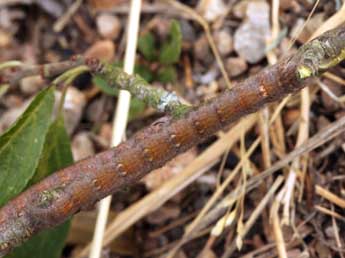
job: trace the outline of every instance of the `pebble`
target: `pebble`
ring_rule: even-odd
[[[224,29],[214,33],[213,37],[214,37],[215,42],[220,54],[223,56],[225,56],[229,54],[233,51],[233,39],[229,30],[225,29]]]
[[[243,0],[241,1],[240,1],[236,4],[234,6],[232,10],[232,14],[237,18],[242,19],[244,19],[246,15],[246,12],[249,1],[247,0]]]
[[[29,104],[31,102],[29,101],[28,101],[20,107],[13,108],[8,110],[1,115],[0,120],[0,133],[2,133],[12,125],[14,125],[13,124],[25,110]]]
[[[149,214],[146,218],[147,221],[151,224],[157,225],[162,224],[166,222],[170,219],[174,219],[178,218],[181,213],[181,210],[179,206],[180,205],[169,203],[167,204],[166,204],[157,210]]]
[[[227,10],[227,7],[223,1],[224,0],[209,0],[207,1],[200,1],[200,3],[198,7],[198,11],[202,14],[205,19],[210,22],[214,21],[222,15],[224,15]]]
[[[230,76],[231,77],[235,77],[240,75],[245,72],[248,68],[247,61],[240,57],[231,57],[226,60],[226,65],[225,63],[226,69],[227,71]]]
[[[292,9],[293,11],[297,13],[301,9],[299,5],[296,0],[280,0],[280,9],[285,11],[286,10]]]
[[[64,110],[65,124],[67,132],[71,135],[74,131],[79,123],[83,113],[83,111],[87,101],[83,93],[77,89],[73,87],[69,87],[66,94],[64,105]],[[60,91],[55,94],[58,95],[57,100],[56,102],[59,103],[59,100],[61,95]]]
[[[193,51],[194,51],[195,58],[200,61],[204,64],[211,64],[213,61],[214,60],[210,49],[209,46],[209,44],[206,37],[204,36],[202,36],[198,38],[194,45]]]
[[[97,58],[104,61],[110,61],[114,58],[115,52],[115,48],[114,43],[110,40],[101,40],[92,45],[85,53],[85,56],[91,58]]]
[[[267,2],[261,1],[253,1],[248,3],[246,14],[246,19],[244,23],[236,30],[234,38],[234,47],[236,52],[249,63],[252,64],[258,63],[265,55],[266,44],[266,40],[269,36],[270,30],[270,23],[269,19],[270,15],[270,8]]]
[[[93,144],[89,136],[89,133],[84,131],[77,134],[73,139],[71,144],[74,161],[77,161],[93,155],[95,154],[95,152]]]
[[[25,78],[20,81],[20,88],[23,93],[30,95],[36,93],[45,86],[45,83],[41,76],[31,76]]]
[[[107,39],[111,39],[112,40],[117,39],[120,34],[121,30],[121,23],[120,19],[116,16],[115,15],[107,14],[103,14],[99,15],[96,20],[97,29],[101,36],[102,36]]]
[[[197,34],[194,27],[193,27],[189,21],[185,20],[181,20],[180,22],[182,37],[183,37],[183,41],[186,41],[194,43],[196,39],[197,36],[195,35]]]

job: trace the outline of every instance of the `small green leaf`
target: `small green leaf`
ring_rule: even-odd
[[[64,120],[61,114],[51,125],[46,136],[46,141],[45,141],[43,150],[36,172],[34,176],[30,182],[30,184],[34,184],[40,181],[52,173],[56,171],[73,163],[73,159],[72,155],[70,142],[69,137],[64,125]]]
[[[158,72],[157,76],[157,80],[163,83],[172,83],[176,81],[177,79],[177,74],[176,69],[172,66],[163,66]]]
[[[146,66],[138,64],[139,65],[135,65],[134,71],[135,73],[140,75],[143,79],[149,83],[152,82],[153,78],[153,75],[150,69]]]
[[[142,100],[134,98],[131,99],[129,114],[129,120],[132,120],[136,118],[145,110],[146,106],[146,105]]]
[[[149,32],[139,37],[138,42],[138,49],[142,54],[145,58],[145,59],[149,61],[153,61],[157,58],[156,56],[155,43],[155,39],[152,33],[150,32]]]
[[[46,140],[44,146],[36,172],[29,184],[34,184],[55,171],[72,164],[73,162],[69,137],[65,129],[63,117],[59,116],[56,121],[52,123],[46,136]],[[5,258],[57,258],[61,257],[61,252],[64,246],[64,244],[69,228],[69,222],[65,222],[65,223],[53,229],[45,230],[32,238],[21,246],[17,248],[8,256]]]
[[[38,94],[26,110],[13,126],[6,131],[0,138],[0,207],[4,205],[7,201],[20,193],[27,185],[27,184],[34,174],[39,162],[39,158],[43,148],[44,140],[50,124],[54,101],[54,88],[49,87]]]
[[[96,76],[93,76],[93,83],[102,91],[106,94],[112,96],[117,96],[118,94],[118,90],[110,86],[109,85],[105,79],[98,75],[94,75]]]
[[[171,23],[169,34],[169,39],[164,43],[160,52],[160,56],[159,59],[162,64],[173,64],[178,62],[180,58],[182,42],[182,36],[181,29],[179,23],[175,20],[174,19]]]

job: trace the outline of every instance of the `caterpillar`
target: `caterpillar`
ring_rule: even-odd
[[[177,119],[171,116],[167,116],[157,121],[147,128],[140,131],[127,141],[116,147],[81,161],[57,172],[27,190],[11,201],[0,210],[0,257],[4,256],[15,246],[19,245],[34,234],[42,230],[59,224],[75,213],[88,207],[104,197],[115,192],[119,188],[130,185],[152,170],[161,167],[169,160],[193,146],[203,141],[222,128],[248,114],[256,111],[268,103],[279,100],[288,94],[298,91],[309,83],[315,74],[320,70],[321,59],[327,57],[329,63],[332,59],[339,58],[332,65],[337,64],[345,48],[345,27],[341,27],[325,34],[322,46],[337,49],[337,51],[326,51],[321,55],[317,56],[318,62],[309,62],[310,56],[303,56],[319,42],[318,38],[304,46],[297,54],[285,58],[277,64],[267,68],[255,75],[241,82],[236,83],[232,89],[225,92],[200,106],[189,111],[182,117]],[[309,69],[309,75],[302,71],[304,69]]]

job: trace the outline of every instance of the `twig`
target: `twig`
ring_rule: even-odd
[[[66,13],[62,16],[54,23],[53,28],[54,32],[61,32],[67,23],[73,15],[74,15],[81,5],[83,1],[84,0],[76,0],[69,8]]]
[[[326,189],[322,188],[321,186],[317,185],[316,188],[316,194],[320,195],[321,196],[329,201],[342,208],[345,209],[345,199],[339,197]]]
[[[70,59],[72,60],[57,63],[40,65],[34,65],[30,66],[24,65],[19,66],[14,72],[8,75],[4,81],[5,83],[9,83],[11,85],[17,85],[21,79],[31,76],[36,75],[40,75],[44,79],[48,79],[55,76],[62,74],[68,70],[84,64],[84,59],[80,56],[76,56]]]
[[[189,112],[179,119],[166,118],[157,122],[138,133],[134,137],[114,148],[79,162],[55,173],[27,190],[4,206],[0,211],[0,257],[4,256],[15,246],[19,245],[34,234],[46,228],[60,224],[73,214],[123,187],[131,185],[153,169],[160,167],[178,154],[203,141],[223,127],[231,123],[271,102],[279,100],[290,93],[297,92],[313,80],[314,76],[320,74],[344,59],[345,45],[345,27],[340,27],[324,34],[318,38],[306,44],[294,55],[285,58],[275,65],[268,68],[240,83],[236,86],[201,106]],[[333,136],[340,133],[344,129],[345,117],[323,131],[324,139],[310,140],[303,147],[304,151],[316,146]]]
[[[8,61],[4,63],[1,63],[0,66],[0,70],[2,70],[10,68],[18,67],[23,65],[23,63],[19,61],[14,60],[12,61]]]
[[[280,175],[276,180],[265,196],[261,201],[260,203],[255,209],[252,213],[248,220],[245,224],[243,229],[241,235],[238,235],[237,238],[239,237],[243,239],[245,237],[249,230],[261,214],[263,210],[266,206],[283,181],[283,179]],[[226,258],[231,256],[232,252],[235,250],[236,246],[236,241],[233,241],[233,242],[223,255],[222,258]]]
[[[107,81],[108,85],[119,89],[126,90],[132,94],[137,98],[143,100],[145,103],[161,112],[165,112],[172,113],[174,116],[179,117],[185,114],[191,107],[182,103],[184,102],[173,92],[169,92],[163,89],[155,87],[150,86],[143,78],[138,75],[131,75],[123,71],[122,69],[110,64],[104,63],[99,63],[90,64],[92,72]]]

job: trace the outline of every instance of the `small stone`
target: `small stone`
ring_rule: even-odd
[[[186,41],[194,43],[196,39],[196,33],[195,29],[189,21],[185,20],[178,21],[180,22],[181,30],[182,35],[184,43]]]
[[[194,54],[196,58],[204,64],[209,64],[213,62],[213,57],[211,51],[209,47],[209,44],[205,36],[202,36],[195,42],[194,47]]]
[[[97,17],[96,22],[98,31],[104,38],[109,39],[117,39],[121,31],[121,23],[120,19],[116,16],[109,14],[102,14]]]
[[[242,58],[240,57],[231,57],[226,60],[226,69],[230,76],[231,77],[235,77],[240,75],[245,72],[248,68],[247,62]]]
[[[214,39],[218,49],[221,55],[225,56],[229,54],[233,51],[233,39],[231,36],[231,35],[230,31],[229,31],[225,29],[218,31],[215,33],[214,34]]]
[[[269,14],[270,8],[267,2],[259,1],[248,2],[247,11],[247,18],[245,22],[236,30],[234,38],[234,47],[237,53],[249,63],[254,64],[258,62],[265,56],[266,52],[266,41],[269,36],[270,32],[270,25],[269,21],[270,13]]]
[[[292,10],[296,13],[298,13],[298,12],[300,8],[299,4],[295,1],[297,0],[280,0],[280,9],[284,11],[287,10]]]
[[[293,109],[288,109],[284,114],[283,118],[284,124],[285,125],[288,127],[289,127],[294,124],[294,123],[300,119],[300,113],[301,115],[300,109],[296,108],[291,108]]]
[[[198,11],[202,14],[205,19],[210,22],[214,21],[222,15],[224,15],[226,12],[227,8],[223,1],[224,0],[208,0],[206,1],[200,1],[200,3],[198,7]]]
[[[79,123],[85,106],[87,101],[83,93],[77,89],[73,87],[69,87],[66,94],[64,105],[64,111],[65,123],[66,129],[69,134],[72,134]]]
[[[102,96],[102,97],[94,99],[88,106],[86,112],[86,119],[89,121],[96,123],[101,121],[105,121],[108,119],[110,114],[113,107],[111,104],[111,107],[109,101],[110,99],[105,96]]]
[[[45,83],[41,76],[31,76],[25,78],[20,81],[20,88],[23,93],[31,95],[37,92],[44,87]]]
[[[166,222],[167,220],[171,219],[175,219],[180,216],[181,210],[178,204],[168,204],[170,203],[166,204],[157,210],[149,214],[146,218],[147,221],[151,224],[157,225],[158,224],[162,224]]]
[[[100,129],[99,136],[105,139],[109,142],[111,141],[112,135],[112,124],[110,123],[106,123],[102,124],[102,125]]]
[[[0,29],[0,48],[4,48],[8,46],[9,46],[12,41],[12,38],[9,32],[8,34],[7,32]]]
[[[111,61],[114,57],[115,52],[115,48],[114,43],[110,40],[101,40],[103,41],[99,41],[94,44],[85,52],[85,56],[89,58],[97,58],[104,61]]]
[[[248,0],[241,0],[243,1],[239,1],[236,5],[235,4],[232,10],[232,13],[236,18],[243,19],[245,18],[246,14],[247,7],[249,2]]]
[[[95,152],[93,144],[89,136],[89,132],[79,132],[73,139],[71,144],[74,161],[77,161],[93,155],[95,154]]]
[[[325,229],[325,233],[328,238],[334,239],[336,235],[335,232],[334,228],[333,226],[329,226]]]
[[[49,0],[36,0],[35,2],[44,10],[54,17],[57,18],[61,17],[63,14],[65,10],[63,3],[61,1]]]
[[[30,101],[26,102],[28,103],[22,105],[21,107],[13,108],[7,111],[1,115],[0,120],[0,133],[4,132],[7,129],[14,123],[25,110],[27,107]]]

